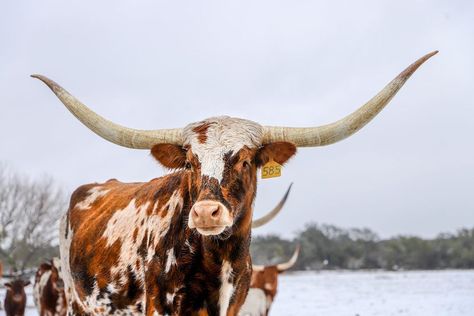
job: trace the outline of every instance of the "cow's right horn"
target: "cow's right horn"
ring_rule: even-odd
[[[95,133],[101,137],[111,142],[121,146],[137,149],[149,149],[158,143],[167,143],[179,145],[183,144],[182,133],[182,129],[140,130],[125,127],[114,123],[104,118],[91,110],[54,81],[42,75],[32,75],[32,77],[43,81],[53,92],[74,116]]]
[[[294,127],[266,126],[264,129],[264,138],[263,143],[270,143],[282,141],[290,142],[294,144],[298,147],[308,147],[323,146],[332,144],[350,136],[359,130],[377,115],[389,102],[414,72],[427,60],[439,51],[434,51],[422,57],[408,67],[387,85],[375,96],[360,108],[347,116],[337,121],[330,124],[314,127]]]
[[[274,209],[262,217],[252,221],[252,228],[257,228],[263,226],[275,218],[275,217],[281,210],[285,204],[290,192],[293,183],[291,183],[285,194],[281,200],[275,207]]]

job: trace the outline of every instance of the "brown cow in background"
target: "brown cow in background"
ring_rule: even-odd
[[[67,303],[65,295],[63,280],[61,276],[60,261],[58,258],[53,258],[50,263],[45,263],[41,264],[36,273],[34,288],[34,300],[40,316],[65,316],[67,313]]]
[[[5,299],[4,304],[5,311],[7,316],[23,316],[25,311],[26,301],[26,294],[24,288],[31,283],[28,281],[24,281],[20,279],[17,279],[5,284],[7,290]]]
[[[293,255],[289,261],[275,265],[267,266],[253,265],[253,270],[251,280],[250,290],[248,294],[245,302],[241,309],[239,315],[244,316],[267,316],[277,292],[278,280],[278,275],[293,267],[297,260],[299,253],[300,247],[298,244]]]

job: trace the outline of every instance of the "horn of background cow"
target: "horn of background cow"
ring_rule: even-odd
[[[252,221],[252,228],[257,228],[262,226],[266,224],[272,220],[281,210],[286,202],[287,199],[289,195],[293,183],[291,183],[285,194],[281,200],[275,207],[274,209],[267,214],[263,216],[262,217]]]
[[[264,270],[265,266],[263,265],[252,265],[252,271],[256,272],[260,272]]]
[[[179,145],[183,144],[182,135],[182,129],[143,130],[139,130],[126,127],[116,124],[104,118],[91,110],[54,81],[47,78],[41,75],[32,75],[32,77],[40,80],[46,84],[74,116],[95,133],[101,137],[111,142],[121,146],[137,149],[151,149],[155,144],[162,143],[167,143]]]
[[[439,51],[434,51],[422,57],[408,67],[387,85],[374,97],[356,111],[340,120],[333,123],[317,127],[300,128],[290,127],[276,127],[268,126],[264,127],[264,134],[263,143],[270,143],[280,141],[286,141],[294,143],[297,147],[311,147],[329,145],[346,138],[350,136],[359,130],[375,117],[389,102],[409,78],[417,69],[421,65],[427,60]]]
[[[296,263],[299,253],[300,249],[300,245],[298,244],[292,256],[289,261],[277,265],[277,269],[279,272],[283,272],[289,269]]]

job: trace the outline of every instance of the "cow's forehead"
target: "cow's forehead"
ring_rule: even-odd
[[[210,177],[216,178],[220,183],[224,170],[224,155],[230,152],[236,153],[245,146],[249,148],[256,148],[261,145],[263,136],[263,127],[259,124],[255,122],[243,119],[222,116],[211,118],[198,122],[190,124],[184,128],[184,145],[189,145],[194,153],[198,158],[201,164],[201,173]]]

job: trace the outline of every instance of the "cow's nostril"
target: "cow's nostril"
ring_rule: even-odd
[[[219,208],[216,209],[212,212],[211,217],[217,217],[219,213]]]
[[[199,217],[199,214],[196,210],[196,208],[193,208],[193,216],[195,217]]]

